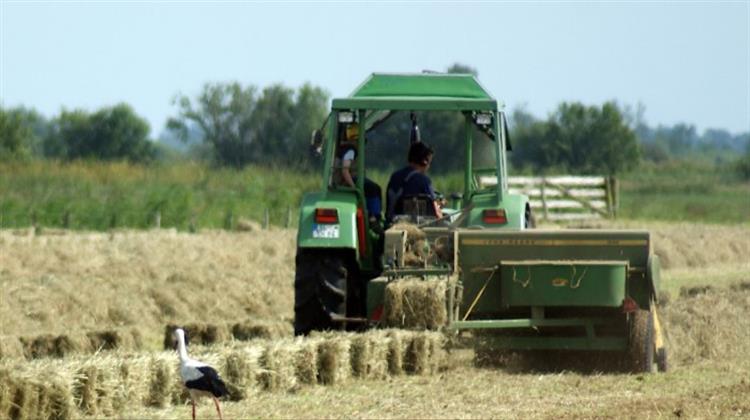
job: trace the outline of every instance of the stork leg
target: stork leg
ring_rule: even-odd
[[[192,419],[195,420],[196,420],[196,410],[195,401],[192,397],[191,399],[192,409]]]
[[[218,413],[219,417],[220,420],[223,420],[221,411],[218,399],[215,397],[213,397],[214,402]]]

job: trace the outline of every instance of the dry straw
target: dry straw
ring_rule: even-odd
[[[327,333],[318,335],[321,339],[318,347],[317,356],[318,378],[320,383],[327,385],[344,383],[351,375],[351,370],[350,349],[351,343],[349,334],[341,333]]]
[[[223,376],[229,392],[229,399],[235,401],[243,400],[249,396],[253,390],[258,389],[258,383],[257,378],[260,373],[260,365],[259,360],[264,350],[262,346],[244,346],[226,350],[223,355]]]
[[[426,280],[418,279],[402,279],[390,282],[386,287],[384,298],[384,312],[386,325],[390,327],[425,329],[437,329],[447,324],[446,292],[448,287],[448,278]]]
[[[22,344],[18,337],[14,336],[4,336],[0,336],[0,360],[5,359],[15,359],[24,358],[24,349]]]
[[[259,361],[261,369],[259,378],[263,388],[272,391],[283,391],[291,389],[297,385],[297,379],[295,373],[296,366],[295,361],[295,354],[299,347],[299,342],[291,339],[267,342]]]
[[[351,378],[385,379],[388,375],[405,373],[426,374],[434,373],[441,363],[442,335],[436,332],[396,330],[376,330],[361,334],[341,333],[324,333],[305,338],[292,338],[212,347],[191,346],[191,356],[218,368],[228,386],[231,400],[243,400],[256,390],[285,391],[292,390],[304,384],[340,384]],[[63,359],[39,359],[30,361],[6,360],[0,367],[0,418],[66,418],[86,416],[99,417],[119,417],[135,406],[162,407],[184,404],[188,397],[178,375],[178,359],[174,350],[155,353],[114,351],[88,356],[74,356]]]

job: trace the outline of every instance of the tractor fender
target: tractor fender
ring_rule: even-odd
[[[659,256],[654,254],[650,254],[648,258],[647,265],[646,276],[649,286],[651,293],[652,298],[654,301],[658,301],[658,293],[660,289],[661,285],[660,272],[660,261]]]
[[[350,192],[325,191],[305,194],[301,204],[297,238],[297,247],[313,249],[318,248],[322,249],[331,248],[356,250],[358,246],[357,213],[357,196]],[[336,209],[337,223],[318,223],[315,218],[316,209]]]

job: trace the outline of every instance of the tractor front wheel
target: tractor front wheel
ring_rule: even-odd
[[[653,371],[654,357],[654,324],[653,315],[650,310],[639,309],[632,313],[629,322],[629,328],[628,359],[630,371],[634,373],[648,373]]]
[[[348,272],[343,258],[335,255],[326,255],[308,252],[299,252],[296,258],[295,289],[295,312],[294,327],[295,335],[306,335],[312,331],[334,329],[338,326],[331,320],[334,315],[346,316],[347,278]]]

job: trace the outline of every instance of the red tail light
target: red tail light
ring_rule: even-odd
[[[315,222],[319,224],[334,224],[339,223],[337,209],[323,208],[317,208],[315,211]]]
[[[371,320],[374,321],[380,321],[383,315],[384,310],[384,306],[382,305],[377,305],[379,306],[375,307],[371,315]]]
[[[636,311],[639,307],[636,301],[630,297],[626,297],[623,301],[622,306],[622,312],[625,313],[631,313]]]
[[[486,224],[507,224],[507,219],[506,214],[504,209],[487,209],[483,211],[483,222]]]

